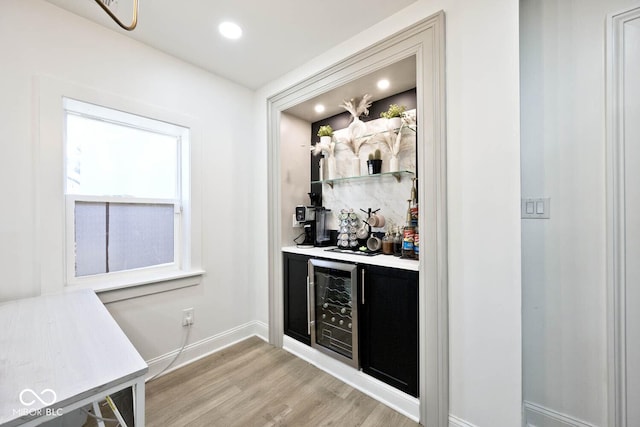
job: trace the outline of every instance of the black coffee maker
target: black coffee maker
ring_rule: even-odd
[[[315,221],[316,208],[312,206],[297,206],[295,209],[295,217],[297,222],[302,224],[304,231],[304,241],[296,245],[299,247],[313,247],[315,243],[316,226]]]
[[[311,206],[297,206],[295,211],[296,217],[296,221],[303,224],[304,232],[304,242],[298,243],[298,247],[326,246],[330,246],[330,235],[329,231],[326,227],[326,221],[328,213],[330,210],[320,206],[319,195],[316,193],[308,193],[311,202]]]

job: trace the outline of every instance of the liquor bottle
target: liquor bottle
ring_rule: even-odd
[[[412,223],[411,208],[411,204],[412,200],[410,198],[408,201],[408,205],[406,224],[403,230],[403,235],[402,252],[401,257],[408,259],[414,259],[414,235],[415,229]]]
[[[417,184],[417,178],[413,178],[412,181],[413,181],[411,191],[411,203],[410,207],[412,224],[414,227],[417,226],[418,222],[419,209],[418,207]]]

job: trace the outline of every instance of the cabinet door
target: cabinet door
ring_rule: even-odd
[[[362,371],[413,396],[418,396],[418,272],[371,266],[363,266],[364,271],[360,299],[360,354]]]
[[[289,336],[308,345],[312,344],[308,329],[308,295],[307,291],[308,261],[309,257],[302,255],[283,253],[283,260],[284,292],[284,333]]]

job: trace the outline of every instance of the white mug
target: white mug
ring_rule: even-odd
[[[369,220],[369,224],[373,227],[383,227],[385,224],[385,218],[381,215],[377,214],[373,213],[375,214],[372,214]]]
[[[367,241],[367,247],[370,251],[374,252],[380,249],[381,245],[381,239],[375,236],[371,236]]]

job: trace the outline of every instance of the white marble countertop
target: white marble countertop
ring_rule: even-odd
[[[332,252],[326,250],[336,248],[335,246],[329,247],[322,247],[302,248],[295,246],[282,247],[282,252],[306,255],[313,257],[318,257],[361,264],[373,265],[408,270],[415,271],[419,271],[419,261],[399,258],[395,256],[381,254],[373,256],[366,256],[348,253]]]

